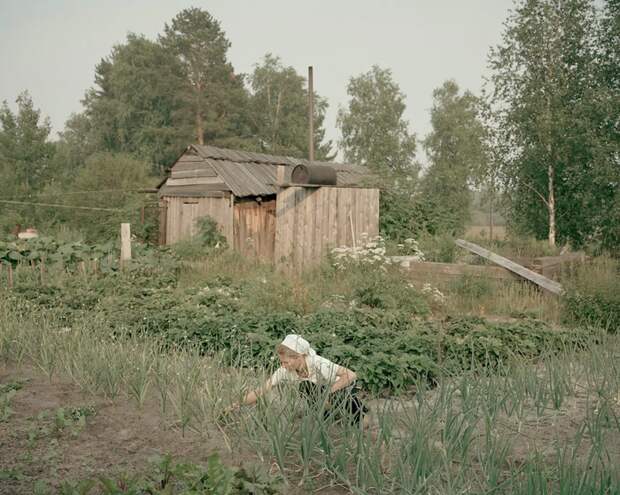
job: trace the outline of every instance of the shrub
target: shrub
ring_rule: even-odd
[[[204,247],[211,248],[224,248],[228,245],[225,236],[221,233],[217,223],[211,216],[205,216],[198,219],[197,222],[198,231],[197,238]]]
[[[448,263],[452,263],[456,261],[458,251],[456,250],[461,248],[458,248],[455,243],[455,237],[449,234],[433,235],[426,233],[420,234],[419,241],[420,248],[425,254],[425,259],[428,261]]]
[[[568,322],[598,326],[615,334],[620,326],[620,262],[604,257],[594,262],[579,267],[565,284],[566,291],[563,297],[564,320]]]

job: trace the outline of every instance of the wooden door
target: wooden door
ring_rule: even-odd
[[[262,260],[271,262],[274,258],[275,238],[275,212],[276,200],[259,202],[252,201],[244,202],[235,204],[234,209],[234,248],[245,255],[252,257],[256,257]]]
[[[196,221],[198,217],[198,200],[183,200],[181,207],[180,232],[180,236],[179,240],[185,240],[193,237],[196,233]]]

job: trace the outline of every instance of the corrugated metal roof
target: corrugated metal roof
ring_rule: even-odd
[[[205,159],[205,161],[212,166],[223,180],[230,188],[234,195],[239,197],[250,196],[258,196],[276,194],[278,189],[274,185],[276,178],[276,167],[262,163],[250,162],[235,162],[228,160]]]
[[[228,189],[237,197],[271,195],[277,193],[276,180],[276,166],[283,165],[292,168],[298,164],[325,165],[335,168],[337,172],[337,186],[354,186],[361,185],[362,178],[369,175],[368,169],[361,166],[329,162],[313,161],[288,157],[220,148],[207,145],[191,145],[186,151],[194,151],[203,158],[205,167],[212,167],[225,183]],[[191,185],[191,191],[199,193],[200,185]]]

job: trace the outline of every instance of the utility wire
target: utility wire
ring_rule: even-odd
[[[104,211],[115,212],[119,212],[124,211],[120,209],[110,208],[90,207],[82,206],[74,206],[58,204],[39,203],[8,200],[0,200],[0,203],[35,206],[52,207],[88,210]]]
[[[115,189],[100,190],[82,191],[71,191],[55,193],[41,194],[37,194],[37,197],[56,197],[68,195],[73,194],[84,194],[107,193],[113,192],[130,193],[153,193],[157,190],[153,189],[151,190],[147,188],[143,189],[135,189],[131,190]],[[17,197],[12,199],[13,200],[18,201]]]

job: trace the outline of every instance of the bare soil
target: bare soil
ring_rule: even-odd
[[[233,460],[221,435],[217,431],[200,433],[186,430],[184,434],[178,428],[165,424],[156,403],[148,403],[140,410],[123,398],[113,402],[84,394],[73,384],[62,380],[49,381],[31,368],[0,368],[0,384],[6,385],[10,383],[21,385],[10,402],[10,415],[4,422],[0,422],[0,494],[32,494],[35,480],[43,480],[51,486],[57,486],[64,480],[74,480],[125,473],[130,474],[145,469],[154,456],[170,453],[174,459],[203,464],[211,453],[218,451],[226,464],[239,464],[241,460],[237,454]],[[94,407],[95,414],[86,418],[86,427],[80,428],[74,421],[61,430],[56,427],[56,411],[62,407],[67,416],[71,408]]]

